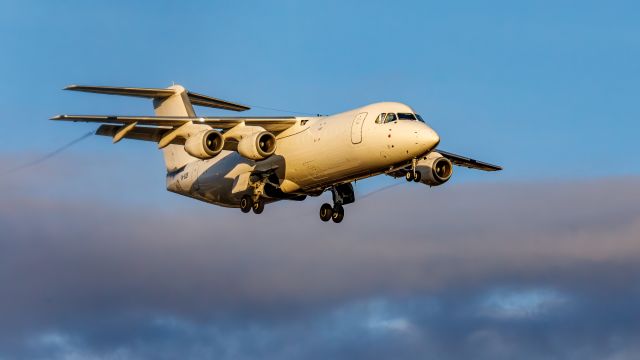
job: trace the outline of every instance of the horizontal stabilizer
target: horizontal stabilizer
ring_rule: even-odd
[[[187,91],[187,94],[192,105],[202,106],[234,111],[245,111],[250,109],[250,107],[243,105],[226,101],[224,100],[214,98],[200,94],[195,93]]]
[[[161,99],[169,97],[176,93],[174,89],[168,88],[144,88],[122,87],[92,86],[70,85],[64,90],[87,92],[112,95],[117,95],[148,98],[155,99]],[[191,103],[190,104],[233,111],[242,111],[249,110],[251,107],[199,94],[187,91],[187,95]]]
[[[143,88],[121,87],[93,86],[70,85],[65,88],[65,90],[96,93],[103,94],[129,96],[133,97],[156,98],[163,98],[168,97],[174,94],[174,90],[170,89],[154,88]]]

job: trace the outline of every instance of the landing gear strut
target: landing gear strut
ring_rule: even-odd
[[[250,182],[249,186],[251,189],[251,194],[246,194],[241,197],[240,202],[240,208],[243,213],[247,213],[251,211],[256,214],[261,214],[264,210],[265,205],[265,201],[263,196],[265,193],[265,185],[269,182],[269,178],[264,177],[263,178],[254,180],[255,181]]]
[[[405,175],[405,179],[409,182],[413,181],[418,182],[420,182],[421,178],[421,173],[418,171],[416,171],[417,160],[413,158],[412,162],[411,169],[406,172]]]
[[[319,215],[321,220],[325,222],[329,221],[329,219],[336,223],[340,223],[344,217],[344,210],[343,205],[346,204],[353,203],[355,200],[352,184],[343,184],[331,188],[334,205],[332,207],[330,204],[326,203],[321,206]]]

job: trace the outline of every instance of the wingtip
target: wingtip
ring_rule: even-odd
[[[73,90],[79,86],[75,84],[71,84],[73,85],[69,85],[63,88],[63,90]]]
[[[60,120],[65,118],[65,115],[60,114],[62,115],[57,115],[53,117],[50,118],[50,120]]]

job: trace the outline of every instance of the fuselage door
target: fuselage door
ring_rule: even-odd
[[[362,130],[364,122],[368,113],[364,112],[362,113],[357,114],[352,123],[351,138],[353,144],[357,144],[362,142]]]

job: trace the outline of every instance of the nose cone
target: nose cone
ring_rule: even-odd
[[[440,138],[438,134],[434,130],[429,127],[425,127],[419,134],[419,143],[427,149],[425,151],[431,150],[437,146],[440,142]]]

